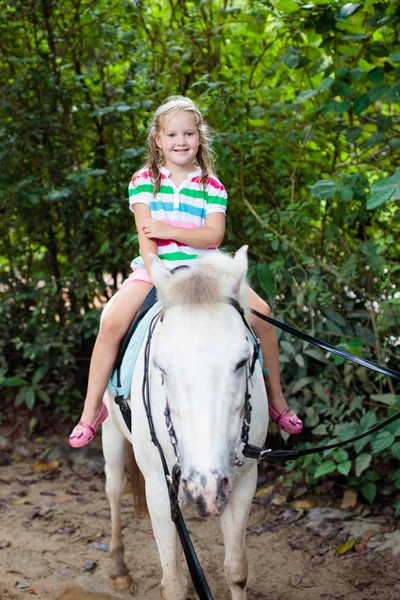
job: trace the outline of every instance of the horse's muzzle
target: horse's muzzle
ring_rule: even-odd
[[[227,503],[231,489],[231,480],[229,476],[216,469],[209,471],[202,471],[192,468],[188,473],[184,473],[181,478],[182,488],[185,496],[195,509],[196,513],[199,517],[218,516],[221,514]]]

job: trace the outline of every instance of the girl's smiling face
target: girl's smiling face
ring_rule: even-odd
[[[200,142],[199,131],[197,127],[195,115],[189,111],[178,111],[171,116],[166,118],[160,135],[156,140],[158,146],[163,153],[165,160],[165,167],[172,172],[177,167],[188,172],[193,168],[193,162],[197,154]]]

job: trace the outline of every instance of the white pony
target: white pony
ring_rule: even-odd
[[[156,326],[152,341],[149,364],[149,390],[154,424],[157,436],[171,470],[176,460],[167,429],[164,414],[167,398],[178,443],[182,473],[179,496],[181,506],[188,500],[200,516],[220,515],[225,547],[224,569],[233,600],[245,600],[248,569],[245,544],[247,518],[256,487],[257,462],[249,459],[243,466],[236,466],[235,461],[240,443],[244,414],[244,403],[247,383],[251,394],[252,413],[249,443],[261,446],[265,441],[268,422],[267,399],[260,365],[258,361],[253,377],[248,381],[249,366],[253,353],[253,342],[239,312],[230,302],[231,297],[247,310],[247,247],[242,247],[233,258],[219,253],[210,253],[196,262],[192,269],[183,269],[172,276],[157,257],[152,257],[151,274],[162,304],[162,320]],[[187,592],[187,581],[183,571],[181,549],[175,526],[171,519],[169,497],[159,454],[151,440],[142,398],[144,343],[134,370],[131,389],[132,430],[130,434],[111,395],[107,391],[105,399],[110,415],[103,424],[103,450],[105,459],[106,491],[110,503],[112,526],[111,554],[114,560],[114,567],[110,575],[114,589],[125,589],[131,582],[124,560],[121,530],[120,499],[124,484],[124,448],[127,439],[132,443],[136,460],[145,478],[147,503],[163,569],[161,591],[163,600],[185,600]]]

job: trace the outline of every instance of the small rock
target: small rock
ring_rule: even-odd
[[[86,562],[81,569],[83,571],[93,571],[96,569],[97,565],[98,564],[94,561],[90,560]]]
[[[97,541],[93,543],[93,546],[97,549],[102,551],[107,552],[109,551],[108,547],[104,542],[100,541]]]
[[[24,581],[19,581],[15,584],[15,588],[20,589],[26,589],[32,587],[29,584]]]

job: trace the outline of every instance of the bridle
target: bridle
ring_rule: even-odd
[[[242,466],[247,460],[246,456],[239,458],[239,450],[242,443],[244,448],[248,445],[251,417],[252,406],[250,401],[251,397],[249,390],[249,384],[251,383],[255,368],[260,352],[260,343],[246,319],[244,311],[238,302],[234,298],[229,298],[226,302],[234,307],[239,313],[245,326],[253,339],[253,352],[246,365],[246,384],[244,398],[243,415],[243,419],[240,438],[235,447],[233,462],[237,466]],[[151,345],[155,328],[160,319],[162,322],[161,310],[153,318],[149,326],[148,334],[144,354],[144,366],[142,386],[142,397],[149,426],[151,439],[160,452],[161,447],[158,441],[154,425],[151,408],[149,378]],[[167,397],[164,411],[165,421],[170,441],[174,451],[175,459],[175,479],[174,483],[179,485],[179,480],[181,469],[181,455],[177,438],[173,424]]]

